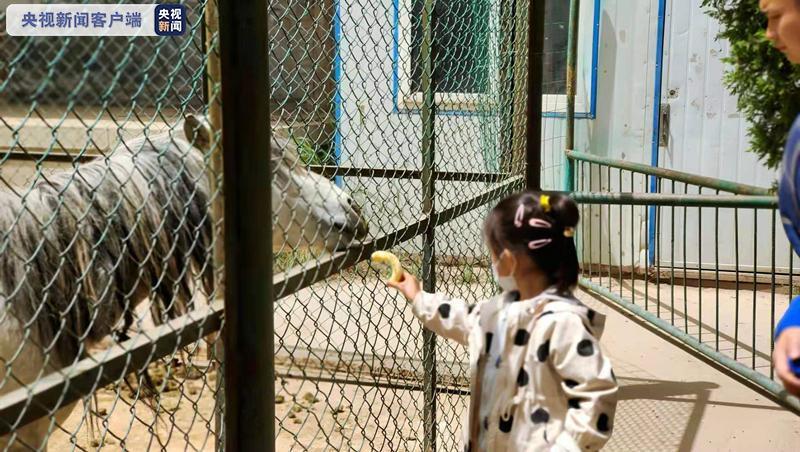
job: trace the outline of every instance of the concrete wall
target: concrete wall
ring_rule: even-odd
[[[728,44],[714,39],[719,26],[702,11],[699,0],[688,3],[668,1],[666,13],[662,102],[670,104],[672,113],[669,145],[659,150],[659,166],[768,187],[776,174],[765,168],[747,150],[746,124],[736,109],[736,100],[721,85]],[[658,0],[639,2],[607,0],[600,3],[596,117],[576,120],[575,149],[606,157],[650,164],[652,151]],[[342,160],[344,164],[420,168],[421,121],[419,115],[396,110],[394,100],[393,42],[394,2],[385,0],[369,11],[357,7],[358,0],[343,0],[343,75]],[[662,264],[712,265],[716,259],[714,244],[719,243],[721,265],[734,268],[738,248],[740,268],[751,268],[756,259],[761,269],[771,266],[771,252],[762,251],[754,255],[753,228],[757,228],[763,249],[771,249],[771,214],[760,212],[756,226],[751,212],[741,213],[736,224],[733,211],[704,209],[701,219],[697,211],[675,209],[675,234],[672,230],[672,209],[661,209]],[[586,259],[613,265],[645,265],[648,230],[646,208],[594,208],[584,210],[584,225],[593,231],[591,248],[586,237]],[[437,165],[442,169],[484,171],[491,165],[486,156],[494,152],[491,119],[443,112],[437,119]],[[405,181],[345,179],[347,184],[368,199],[374,214],[404,221],[419,215],[418,185]],[[550,189],[562,189],[566,127],[564,118],[547,117],[543,123],[543,185]],[[595,2],[581,1],[578,90],[578,103],[586,112],[591,102],[591,60]],[[590,184],[588,176],[578,190],[647,192],[647,179],[626,174],[599,172],[596,166]],[[484,187],[479,184],[440,184],[440,205],[453,204]],[[480,243],[479,227],[455,222],[447,247],[455,247],[454,243]],[[788,267],[788,248],[778,223],[776,233],[776,267]],[[545,112],[556,113],[564,110],[549,98],[543,105]],[[404,187],[415,187],[398,203],[393,196]],[[480,246],[469,246],[457,252],[482,252]],[[684,257],[683,230],[688,232]],[[739,246],[731,246],[738,230]],[[685,187],[677,183],[675,190],[681,194]],[[674,235],[675,258],[670,252]],[[661,191],[668,192],[673,188],[668,183]],[[715,220],[721,224],[716,233]]]

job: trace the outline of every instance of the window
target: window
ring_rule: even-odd
[[[509,0],[436,0],[434,4],[436,20],[432,33],[437,44],[434,56],[434,80],[437,92],[437,104],[444,110],[475,110],[477,106],[491,101],[490,95],[496,91],[498,68],[499,10]],[[395,20],[394,88],[395,104],[399,109],[418,110],[422,104],[421,82],[423,69],[420,57],[423,34],[421,19],[425,0],[395,0],[397,8]],[[566,68],[570,2],[566,0],[545,0],[545,32],[543,72],[543,112],[563,114],[566,110]],[[576,111],[586,115],[587,87],[581,78],[589,79],[591,72],[585,70],[581,74],[581,67],[589,69],[587,54],[591,54],[595,63],[596,48],[588,22],[593,13],[597,17],[599,2],[583,2],[581,10],[581,26]]]
[[[490,30],[490,10],[497,5],[497,0],[436,0],[434,4],[436,20],[432,32],[436,43],[433,78],[436,85],[436,103],[446,109],[473,110],[477,104],[487,101],[483,95],[491,91],[489,85],[494,77],[491,50],[493,45]],[[420,56],[423,38],[422,15],[425,0],[396,0],[397,10],[395,29],[395,89],[396,103],[400,108],[418,110],[422,104],[421,88],[423,68]]]
[[[437,52],[434,56],[435,60],[433,77],[438,91],[446,93],[463,93],[472,94],[485,93],[487,89],[488,73],[488,42],[487,29],[489,8],[490,4],[486,1],[452,0],[437,0],[434,6],[436,19],[433,30],[433,38],[437,43]],[[411,39],[411,73],[410,82],[412,92],[420,92],[423,66],[420,56],[423,38],[422,15],[425,0],[412,0],[412,13],[413,28]]]
[[[49,38],[41,37],[0,39],[0,79],[5,86],[0,91],[3,102],[26,105],[34,98],[38,104],[62,107],[71,103],[78,107],[99,107],[103,106],[132,108],[132,97],[136,102],[136,107],[150,109],[166,107],[179,108],[183,105],[195,109],[203,108],[203,98],[193,80],[193,74],[203,72],[203,55],[200,51],[202,33],[195,33],[189,36],[170,38],[143,37],[133,38],[110,36],[101,38],[91,37]],[[16,71],[6,73],[13,60]]]
[[[566,79],[568,32],[570,2],[565,0],[548,0],[545,4],[545,28],[543,68],[543,93],[547,95],[566,95]]]
[[[120,36],[52,38],[48,37],[0,38],[0,103],[28,105],[33,98],[41,105],[63,107],[72,103],[75,107],[104,107],[133,109],[132,99],[136,101],[135,107],[150,110],[168,107],[172,109],[188,108],[198,110],[205,106],[196,76],[204,72],[205,57],[202,51],[202,33],[198,27],[184,36],[165,39],[157,37],[124,37]],[[198,0],[182,1],[191,20],[201,22],[205,3]],[[0,4],[16,3],[7,1]]]

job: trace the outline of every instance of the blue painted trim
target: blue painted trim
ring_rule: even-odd
[[[601,0],[594,0],[592,46],[592,68],[590,92],[590,104],[588,112],[579,112],[575,114],[575,119],[595,119],[597,106],[598,73],[599,51],[599,38],[602,7]],[[400,108],[399,103],[399,73],[400,69],[399,62],[399,20],[400,0],[393,0],[392,37],[392,106],[392,114],[407,114],[411,115],[420,114],[420,109]],[[488,113],[467,110],[452,109],[447,110],[442,105],[437,110],[437,115],[448,116],[483,116]],[[567,118],[565,113],[551,111],[542,113],[544,118]],[[338,0],[336,2],[338,15]]]
[[[341,84],[342,78],[342,68],[341,45],[342,31],[340,11],[340,4],[341,0],[334,0],[334,5],[335,11],[333,19],[334,54],[333,65],[333,74],[335,86],[334,101],[334,114],[335,128],[333,144],[334,160],[336,165],[339,165],[342,151],[342,135],[341,131],[343,112],[343,104]],[[334,181],[337,186],[342,187],[343,183],[341,176],[335,176]]]
[[[655,167],[659,167],[659,148],[661,93],[662,89],[665,26],[666,18],[666,10],[667,0],[659,0],[656,55],[655,76],[653,110],[653,130],[651,148],[651,166]],[[650,265],[654,265],[655,261],[656,225],[656,207],[652,205],[649,209],[648,234],[648,258]],[[658,189],[657,180],[656,176],[651,176],[649,191],[651,193],[656,193]]]
[[[590,112],[588,117],[593,119],[596,117],[597,103],[598,77],[599,51],[601,16],[602,9],[601,0],[594,0],[594,9],[593,16],[594,26],[592,38],[592,61]]]
[[[392,27],[393,31],[392,52],[392,81],[393,113],[398,113],[399,81],[399,21],[400,9],[399,0],[393,0],[393,23]]]

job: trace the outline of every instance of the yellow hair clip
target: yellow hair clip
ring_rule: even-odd
[[[550,202],[550,197],[547,195],[541,195],[540,198],[539,202],[542,209],[545,213],[549,212],[551,209]]]
[[[570,238],[574,237],[575,231],[576,230],[572,227],[568,227],[564,229],[563,235],[568,238]]]

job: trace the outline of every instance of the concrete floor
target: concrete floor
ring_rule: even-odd
[[[587,295],[581,294],[581,300],[608,316],[603,342],[604,350],[611,358],[621,385],[620,400],[616,417],[614,435],[604,450],[615,451],[688,451],[791,451],[800,448],[800,418],[769,401],[760,395],[654,334],[630,319]]]
[[[612,360],[621,385],[620,398],[613,436],[604,451],[749,451],[753,450],[790,451],[800,448],[800,418],[680,349],[623,315],[588,295],[581,293],[581,299],[608,317],[603,347]],[[311,361],[347,362],[351,379],[355,368],[379,369],[391,374],[399,369],[421,372],[419,329],[404,303],[392,297],[376,280],[356,283],[332,281],[325,291],[305,291],[283,300],[276,315],[276,336],[280,337],[278,356],[292,354],[295,358],[310,350]],[[422,450],[422,392],[285,378],[275,388],[287,403],[277,408],[280,450],[331,450],[345,447],[360,450]],[[465,397],[443,394],[438,397],[438,426],[440,450],[457,450],[461,415],[466,407]],[[440,340],[437,346],[440,376],[463,376],[463,349]],[[308,392],[319,400],[313,406],[299,407]],[[312,366],[302,365],[307,375],[313,374]],[[345,411],[331,415],[344,403]]]

